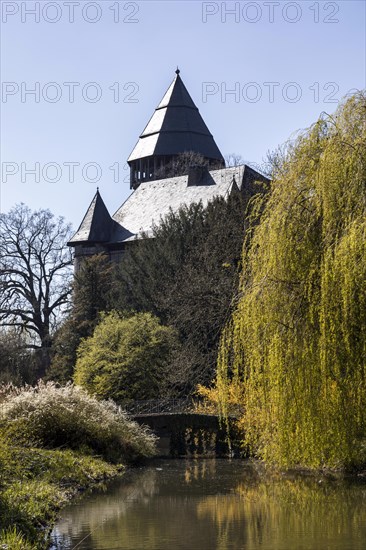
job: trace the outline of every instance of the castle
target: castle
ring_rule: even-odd
[[[246,193],[253,181],[270,182],[265,177],[247,165],[225,168],[224,158],[221,153],[184,84],[177,68],[176,76],[156,109],[134,148],[127,161],[130,168],[130,188],[134,191],[112,217],[110,216],[98,189],[78,229],[67,245],[74,248],[76,270],[82,258],[101,252],[108,254],[111,260],[120,260],[125,250],[135,239],[152,236],[152,228],[171,211],[177,211],[181,206],[201,202],[205,205],[216,197],[227,197],[234,192]],[[164,175],[164,171],[184,153],[191,154],[192,162],[185,171],[184,175],[173,176]],[[198,157],[205,162],[198,164],[193,160]]]

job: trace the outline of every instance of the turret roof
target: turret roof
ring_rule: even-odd
[[[153,156],[167,156],[174,155],[188,151],[193,151],[202,155],[206,158],[223,162],[223,157],[204,121],[185,86],[181,78],[179,69],[177,69],[175,78],[168,89],[141,135],[136,145],[128,159],[129,163],[138,159]]]

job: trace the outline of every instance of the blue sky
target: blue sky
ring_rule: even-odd
[[[267,153],[316,120],[322,111],[334,112],[340,99],[352,90],[365,88],[365,3],[361,1],[258,1],[254,2],[146,1],[127,2],[114,0],[90,1],[2,1],[1,44],[1,167],[0,210],[5,212],[18,202],[24,202],[33,209],[48,208],[56,215],[62,215],[77,228],[98,186],[109,210],[112,214],[130,193],[126,160],[142,131],[173,78],[177,64],[184,82],[223,154],[237,153],[249,162],[261,164]]]

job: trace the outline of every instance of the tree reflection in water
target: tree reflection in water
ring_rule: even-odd
[[[362,550],[366,539],[366,485],[352,481],[322,479],[306,476],[268,476],[247,462],[236,460],[199,460],[193,461],[175,460],[154,462],[151,466],[130,472],[120,480],[113,482],[106,491],[93,494],[66,508],[53,533],[53,548],[88,550],[127,550],[215,549],[317,550],[329,548],[333,550]]]

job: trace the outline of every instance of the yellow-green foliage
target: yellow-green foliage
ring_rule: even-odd
[[[103,315],[101,321],[96,327],[92,336],[84,340],[79,347],[74,377],[75,383],[83,387],[96,397],[105,399],[112,398],[119,402],[128,399],[145,399],[157,397],[161,390],[172,350],[177,344],[177,337],[174,328],[161,325],[159,319],[150,313],[140,313],[124,317],[115,312]]]
[[[241,420],[248,442],[259,457],[281,465],[302,465],[310,467],[353,467],[366,462],[366,389],[365,385],[366,343],[366,96],[359,92],[339,107],[334,117],[324,116],[287,148],[286,154],[277,167],[270,197],[249,249],[244,247],[240,295],[237,308],[223,335],[219,355],[217,385],[221,398],[221,408],[225,412],[229,381],[242,385],[244,413]]]

